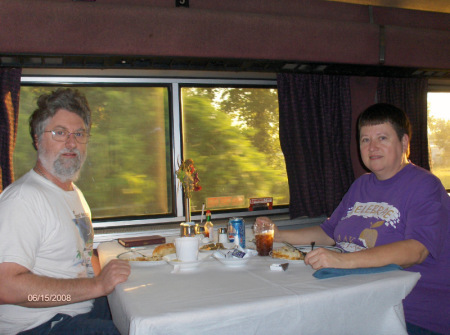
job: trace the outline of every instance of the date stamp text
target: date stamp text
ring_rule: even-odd
[[[70,302],[71,300],[71,295],[69,294],[28,294],[27,298],[29,302]]]

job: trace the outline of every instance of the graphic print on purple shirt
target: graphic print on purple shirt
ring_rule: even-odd
[[[383,230],[383,235],[387,234],[391,236],[396,236],[395,231],[400,220],[400,212],[396,207],[385,202],[360,202],[356,201],[353,206],[348,209],[346,216],[342,217],[340,223],[337,227],[335,233],[336,241],[339,246],[346,251],[351,252],[367,248],[371,248],[377,245],[377,241],[380,230]],[[343,229],[345,225],[345,232],[339,232],[339,228]],[[383,244],[388,243],[383,238]],[[398,239],[398,235],[392,242]]]

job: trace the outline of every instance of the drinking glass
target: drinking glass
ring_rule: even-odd
[[[253,227],[257,252],[259,256],[269,256],[273,248],[274,228],[274,224],[267,222],[262,222],[258,223],[255,223]]]

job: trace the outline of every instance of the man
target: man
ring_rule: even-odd
[[[38,99],[38,107],[30,117],[30,131],[38,157],[35,167],[0,194],[0,334],[119,334],[111,320],[105,296],[111,292],[117,284],[126,281],[130,273],[130,268],[127,262],[116,260],[109,262],[96,277],[91,262],[93,242],[93,233],[90,210],[81,192],[74,184],[86,157],[91,121],[91,115],[87,101],[76,89],[59,89]]]

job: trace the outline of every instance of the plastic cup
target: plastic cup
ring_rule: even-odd
[[[256,247],[259,256],[269,256],[273,248],[274,230],[274,223],[263,222],[265,223],[261,223],[255,224],[253,228],[254,232]]]

